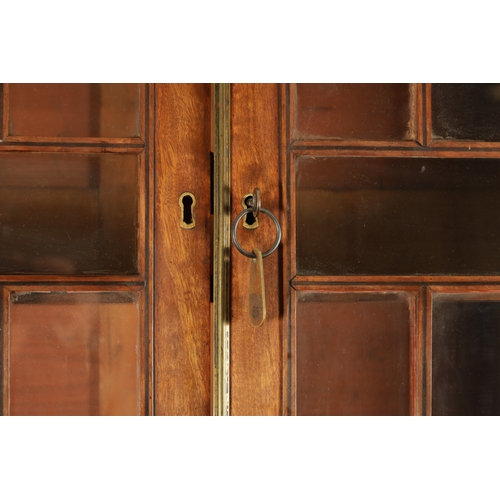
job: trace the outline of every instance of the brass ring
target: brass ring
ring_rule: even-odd
[[[237,216],[232,225],[231,230],[231,237],[233,242],[240,253],[247,257],[252,258],[256,258],[255,254],[254,254],[243,249],[239,243],[236,234],[236,229],[239,222],[247,213],[253,212],[254,208],[251,207],[244,210]],[[263,258],[268,256],[272,254],[276,249],[278,247],[281,240],[282,233],[280,225],[278,220],[271,212],[264,208],[260,208],[260,212],[266,214],[274,222],[276,229],[276,238],[271,248],[265,252],[261,253]]]

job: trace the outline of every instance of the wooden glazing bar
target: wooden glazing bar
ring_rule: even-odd
[[[500,142],[473,141],[467,140],[455,140],[435,139],[430,146],[430,149],[433,150],[439,149],[446,150],[452,149],[453,150],[469,150],[473,151],[482,150],[493,150],[500,151]]]
[[[421,276],[417,275],[407,276],[354,276],[295,276],[291,281],[291,285],[298,290],[309,287],[312,285],[325,285],[345,283],[353,284],[358,283],[431,283],[435,284],[456,283],[468,283],[474,286],[474,284],[491,283],[500,283],[500,276],[467,276],[449,275]]]
[[[296,219],[297,215],[296,211],[297,203],[296,172],[296,156],[293,152],[289,152],[287,160],[287,168],[289,179],[289,192],[290,196],[289,201],[289,205],[290,235],[290,264],[289,275],[287,276],[288,280],[297,274],[297,234]]]
[[[94,154],[98,153],[121,154],[139,154],[143,152],[144,148],[142,145],[138,147],[125,145],[103,145],[73,144],[60,145],[42,144],[14,144],[6,142],[0,142],[0,154],[3,152],[49,152],[75,153]]]
[[[411,312],[412,316],[410,320],[416,325],[414,331],[412,328],[412,334],[410,348],[410,364],[411,368],[410,381],[411,393],[412,395],[410,405],[410,415],[419,416],[423,415],[424,407],[423,396],[424,398],[423,385],[425,376],[424,371],[425,353],[424,355],[425,337],[425,319],[424,310],[425,287],[418,287],[418,292],[416,289],[415,302],[411,304],[412,309]]]
[[[2,415],[6,416],[10,414],[9,394],[10,392],[10,335],[8,334],[10,327],[10,291],[3,287],[2,294],[2,318],[3,322],[2,329],[2,361],[3,369],[1,375],[3,383],[2,386]]]
[[[295,130],[297,118],[297,91],[295,82],[290,84],[286,84],[286,92],[287,110],[286,108],[287,116],[286,114],[288,130],[287,139],[287,146],[291,146],[295,142],[293,139],[293,131]]]
[[[140,391],[139,406],[139,415],[152,415],[151,408],[151,402],[152,398],[150,381],[151,365],[149,353],[150,333],[150,323],[149,316],[147,311],[148,307],[148,290],[143,288],[140,293],[139,310],[140,326],[141,330],[140,334],[139,351],[139,364],[140,368],[137,374]]]
[[[424,146],[428,146],[432,141],[432,114],[431,91],[431,83],[423,84],[425,113],[425,120],[424,125],[425,129],[424,136]]]
[[[290,287],[289,296],[290,294],[290,304],[289,327],[290,330],[288,342],[289,359],[287,365],[288,370],[287,385],[287,394],[288,398],[287,405],[288,414],[291,416],[297,416],[297,369],[296,369],[297,353],[297,291],[294,287]]]
[[[146,234],[147,228],[146,209],[147,197],[146,184],[147,182],[146,177],[148,173],[148,167],[147,163],[148,159],[147,155],[144,153],[139,156],[138,174],[139,186],[138,200],[137,221],[137,241],[138,259],[137,266],[138,272],[141,276],[145,276],[146,272]]]
[[[0,283],[10,284],[19,283],[62,283],[64,286],[78,284],[117,284],[143,285],[145,281],[143,277],[139,275],[97,275],[93,276],[75,275],[42,275],[24,274],[22,275],[0,275]]]
[[[428,417],[432,415],[432,302],[433,298],[432,293],[432,289],[426,286],[425,295],[425,304],[422,305],[425,307],[425,413]]]
[[[1,85],[3,85],[3,94],[1,108],[2,106],[1,120],[0,141],[4,141],[8,135],[9,113],[9,100],[8,96],[9,92],[9,84],[5,83]]]
[[[147,84],[143,83],[139,85],[139,90],[140,94],[139,101],[139,134],[144,143],[148,143],[148,124],[146,114],[148,110],[149,97],[149,93],[150,87],[154,84]]]
[[[67,293],[92,292],[138,292],[144,289],[143,285],[134,284],[129,286],[120,284],[112,284],[112,283],[103,285],[93,284],[28,284],[25,283],[21,285],[13,284],[5,284],[4,289],[10,292],[53,292],[62,291]]]
[[[93,137],[42,137],[20,136],[7,136],[4,140],[5,143],[13,144],[40,145],[54,144],[67,145],[83,145],[108,147],[113,146],[121,147],[126,146],[139,148],[143,148],[145,143],[142,138],[115,138]],[[142,115],[140,120],[143,121]]]
[[[307,156],[322,157],[326,156],[379,157],[386,157],[441,158],[500,158],[500,148],[481,148],[473,149],[468,147],[444,148],[436,148],[432,147],[426,148],[421,147],[404,149],[405,148],[387,148],[373,149],[361,147],[357,148],[350,146],[345,148],[305,149],[294,149],[293,153],[297,156]]]
[[[397,141],[377,141],[355,140],[329,139],[314,140],[294,139],[290,146],[293,151],[297,151],[306,149],[323,148],[347,148],[351,147],[358,148],[421,148],[419,142],[411,140]]]
[[[415,138],[418,143],[423,146],[425,143],[425,112],[424,103],[423,88],[423,84],[413,84],[414,90],[414,97],[415,129],[416,134]]]

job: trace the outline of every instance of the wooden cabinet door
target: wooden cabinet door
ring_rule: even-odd
[[[499,272],[500,162],[498,85],[420,84],[326,84],[254,85],[232,85],[232,218],[241,211],[241,199],[258,186],[262,192],[262,206],[280,216],[284,236],[281,248],[263,262],[269,315],[262,328],[253,328],[248,321],[248,259],[232,249],[231,404],[231,414],[310,415],[486,415],[499,413]],[[267,248],[273,242],[274,228],[261,214],[257,230],[239,228],[238,236],[245,248]]]
[[[127,84],[3,84],[0,88],[1,135],[0,146],[0,287],[3,295],[1,368],[3,415],[209,415],[211,410],[210,306],[211,244],[210,204],[211,98],[209,85]]]

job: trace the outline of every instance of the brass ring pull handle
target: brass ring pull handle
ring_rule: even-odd
[[[236,218],[233,223],[231,227],[231,237],[234,244],[240,253],[249,258],[255,259],[256,255],[243,249],[240,244],[237,238],[236,233],[236,229],[239,222],[244,216],[251,212],[255,211],[253,206],[242,211]],[[274,222],[276,229],[276,238],[271,248],[265,252],[261,253],[263,258],[268,256],[272,254],[276,249],[278,247],[281,240],[282,233],[280,225],[278,220],[271,212],[266,209],[259,207],[260,212],[266,214]]]

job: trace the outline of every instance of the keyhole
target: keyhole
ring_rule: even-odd
[[[254,216],[253,212],[247,213],[243,221],[243,227],[244,227],[248,229],[256,229],[258,226],[258,220],[259,219]],[[253,198],[252,194],[246,194],[242,201],[242,205],[244,209],[250,208],[249,207],[249,203],[252,199]]]
[[[186,192],[180,195],[179,199],[179,203],[181,210],[181,220],[180,225],[185,229],[191,229],[195,227],[194,207],[196,203],[195,197],[192,193]]]

